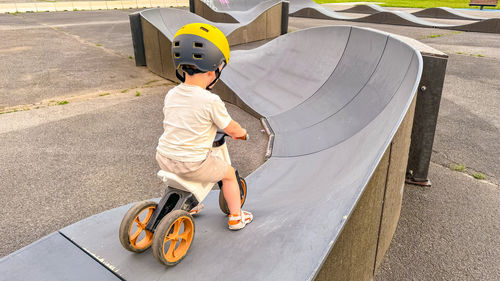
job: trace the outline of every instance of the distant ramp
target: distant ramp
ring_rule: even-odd
[[[436,7],[434,8],[429,8],[418,11],[412,13],[414,16],[426,18],[454,19],[465,20],[483,20],[487,18],[476,17],[469,15],[452,8],[444,7]],[[337,11],[343,13],[354,13],[369,14],[373,14],[381,12],[389,12],[390,10],[384,8],[378,5],[374,4],[368,4],[364,5],[357,5],[348,9]]]
[[[258,17],[267,10],[275,6],[281,6],[282,0],[252,1],[228,1],[210,0],[190,0],[190,11],[195,13],[209,20],[217,22],[247,22],[251,19]]]
[[[371,14],[387,11],[386,9],[378,5],[374,4],[366,4],[364,5],[356,5],[353,7],[343,10],[338,11],[336,12],[347,13],[354,13]]]
[[[291,0],[290,5],[290,16],[299,17],[304,17],[321,19],[340,20],[359,22],[367,22],[381,24],[402,25],[418,27],[448,29],[455,30],[481,32],[490,33],[500,33],[500,18],[487,19],[473,23],[461,25],[443,24],[438,23],[419,18],[414,15],[400,11],[379,11],[373,14],[362,17],[355,18],[346,16],[328,9],[310,0]]]
[[[436,28],[440,28],[449,29],[454,26],[446,24],[442,24],[433,22],[423,19],[417,17],[411,14],[405,12],[399,11],[386,11],[384,12],[380,12],[364,17],[351,20],[357,22],[365,22],[381,24],[402,25],[419,27]]]
[[[450,8],[446,7],[439,7],[435,8],[430,8],[419,11],[412,13],[414,15],[418,17],[431,18],[451,19],[466,20],[485,20],[486,18],[477,17],[465,14],[455,9]]]
[[[310,0],[290,0],[289,15],[293,17],[297,17],[314,18],[323,19],[344,20],[351,20],[352,18],[333,11],[322,6]]]

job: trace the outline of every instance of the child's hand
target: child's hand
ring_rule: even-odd
[[[235,136],[231,137],[235,140],[239,139],[242,140],[246,140],[247,138],[247,133],[246,129],[244,129],[242,128],[241,132],[238,137],[233,137]]]

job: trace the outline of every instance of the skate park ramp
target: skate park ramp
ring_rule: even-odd
[[[377,12],[370,15],[358,17],[349,17],[340,13],[330,10],[310,0],[291,0],[290,5],[290,16],[322,19],[339,20],[374,23],[379,24],[404,25],[409,26],[429,28],[438,28],[465,31],[473,32],[496,33],[500,33],[500,18],[492,18],[462,25],[446,24],[437,23],[416,17],[415,15],[400,11],[390,11],[386,10]]]
[[[215,22],[242,23],[250,21],[260,16],[268,10],[279,5],[281,10],[281,0],[269,0],[265,1],[257,0],[222,1],[216,0],[190,0],[190,10],[195,13],[205,18]]]
[[[388,34],[369,29],[346,26],[330,26],[301,30],[279,37],[255,49],[231,52],[231,60],[221,76],[221,81],[249,107],[267,119],[275,135],[274,147],[270,158],[258,169],[246,178],[249,189],[245,209],[253,212],[256,220],[242,231],[232,232],[227,229],[227,218],[218,210],[218,192],[212,192],[205,201],[205,210],[195,219],[196,233],[192,247],[186,258],[175,267],[167,268],[156,261],[149,250],[141,254],[134,254],[123,249],[118,238],[118,231],[121,220],[131,204],[101,213],[64,228],[58,234],[92,257],[97,261],[115,275],[126,280],[313,280],[331,250],[393,137],[414,98],[422,70],[422,58],[418,51]],[[0,261],[1,270],[18,260],[8,255],[9,262]],[[50,270],[40,274],[40,280],[50,280]],[[62,269],[73,273],[73,265]],[[58,249],[57,245],[51,245],[51,249]],[[59,266],[54,260],[53,267]],[[31,251],[30,245],[25,252]]]
[[[290,0],[289,13],[290,16],[295,17],[316,18],[321,19],[346,20],[351,20],[354,18],[349,17],[333,11],[322,6],[310,0]]]
[[[228,39],[230,46],[262,40],[274,38],[281,34],[281,18],[272,18],[267,21],[260,20],[260,16],[245,23],[218,23],[207,20],[195,14],[184,10],[165,8],[155,8],[139,12],[141,18],[143,35],[140,39],[144,45],[145,49],[145,58],[147,67],[153,72],[163,77],[173,81],[177,81],[170,52],[171,48],[171,44],[176,31],[186,24],[197,22],[210,24],[220,29]],[[272,7],[264,13],[264,17],[272,16],[274,11]],[[281,14],[281,8],[277,11]]]
[[[387,11],[386,9],[378,5],[374,4],[365,4],[363,5],[357,5],[353,7],[346,9],[338,11],[336,12],[345,13],[355,13],[368,14],[372,14],[380,12]]]
[[[487,18],[477,17],[465,14],[455,9],[446,7],[437,7],[435,8],[429,8],[419,11],[411,13],[413,15],[417,17],[430,18],[448,19],[471,20],[483,20]],[[390,11],[378,5],[374,4],[368,4],[364,5],[358,5],[351,8],[339,11],[337,12],[346,13],[353,13],[370,14],[374,14],[380,12],[386,12]]]
[[[435,8],[430,8],[419,11],[412,13],[414,15],[418,17],[431,18],[449,19],[468,20],[485,20],[486,18],[477,17],[465,14],[455,9],[446,7],[437,7]]]
[[[142,18],[154,26],[170,41],[172,40],[177,30],[178,30],[183,26],[190,23],[207,23],[215,26],[223,32],[226,37],[231,37],[231,34],[240,28],[250,23],[251,22],[241,23],[215,23],[207,20],[195,14],[190,13],[184,10],[167,8],[154,8],[152,9],[148,9],[140,12]]]

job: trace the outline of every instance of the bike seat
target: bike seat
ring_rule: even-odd
[[[180,177],[173,173],[168,172],[161,169],[157,174],[160,179],[170,187],[177,189],[186,191],[192,193],[200,203],[207,196],[209,191],[214,187],[215,183],[204,183],[193,181],[187,180]]]

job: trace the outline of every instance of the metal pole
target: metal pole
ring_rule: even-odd
[[[437,121],[442,93],[448,57],[447,55],[439,56],[423,54],[423,71],[421,80],[418,91],[413,125],[411,138],[411,142],[407,169],[406,182],[419,185],[430,186],[431,182],[428,178],[428,173]]]

